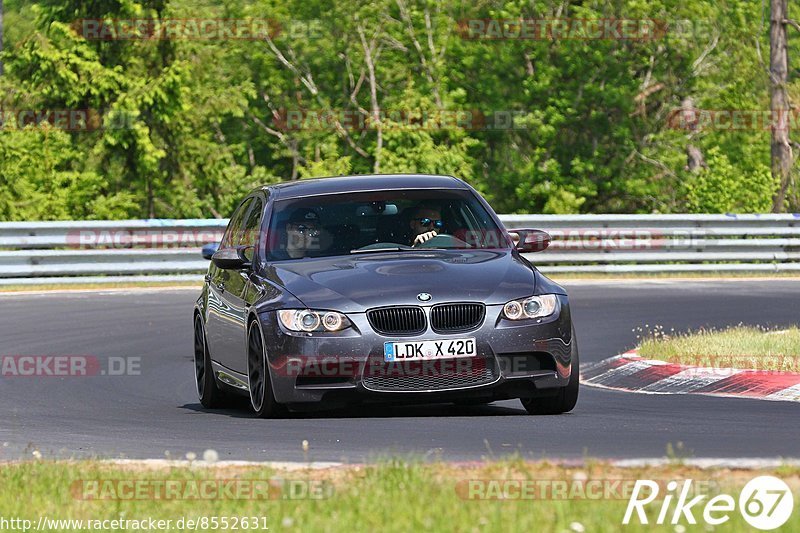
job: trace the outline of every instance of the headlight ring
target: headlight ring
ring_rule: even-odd
[[[552,315],[556,312],[558,305],[558,299],[556,295],[552,294],[544,294],[507,302],[503,308],[503,315],[506,319],[515,321],[518,320],[544,318]]]
[[[334,332],[343,330],[351,326],[349,319],[343,314],[333,311],[323,311],[308,309],[287,309],[278,311],[278,318],[282,325],[289,331],[310,333],[313,332]]]

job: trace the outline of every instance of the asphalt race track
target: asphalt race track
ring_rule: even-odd
[[[346,461],[357,462],[394,455],[469,460],[518,452],[526,458],[578,458],[589,456],[616,458],[664,456],[669,443],[682,443],[686,455],[697,457],[800,457],[800,403],[692,396],[662,396],[614,392],[584,387],[576,410],[566,416],[528,417],[516,400],[479,407],[433,406],[363,408],[301,416],[284,420],[254,420],[246,410],[202,411],[197,400],[193,378],[191,309],[197,290],[164,291],[0,295],[0,355],[93,355],[102,361],[110,357],[141,357],[141,375],[74,377],[0,377],[0,460],[19,458],[37,448],[44,455],[149,458],[178,457],[210,448],[217,450],[221,459]],[[743,323],[782,326],[800,323],[800,281],[770,280],[603,282],[564,283],[569,289],[583,362],[596,361],[634,347],[634,327],[659,324],[668,330]],[[306,457],[300,445],[304,439],[311,443]]]

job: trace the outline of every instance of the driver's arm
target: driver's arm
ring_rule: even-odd
[[[429,231],[418,235],[414,240],[412,246],[417,246],[415,245],[421,244],[429,240],[438,235],[438,233],[434,230]]]

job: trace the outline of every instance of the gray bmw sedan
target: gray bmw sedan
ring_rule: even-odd
[[[204,256],[212,261],[194,309],[194,356],[197,390],[203,407],[225,407],[235,395],[246,396],[258,417],[278,417],[292,410],[336,407],[361,402],[445,402],[477,404],[518,397],[529,414],[556,414],[573,410],[579,393],[578,352],[566,291],[540,273],[522,254],[546,249],[550,236],[536,229],[506,229],[486,201],[464,181],[448,176],[412,175],[372,175],[303,180],[261,187],[249,193],[236,209],[218,246],[204,249]]]

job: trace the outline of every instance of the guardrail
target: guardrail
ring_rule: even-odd
[[[64,283],[98,283],[136,280],[147,274],[147,280],[162,281],[200,280],[209,263],[200,256],[201,245],[220,241],[227,223],[226,219],[190,219],[186,220],[157,219],[151,220],[102,221],[0,222],[0,285],[55,282]]]
[[[545,272],[602,272],[606,273],[655,272],[749,271],[772,272],[800,270],[800,214],[691,215],[501,215],[506,228],[532,226],[549,232],[553,240],[549,249],[529,258]]]
[[[612,273],[647,272],[758,271],[765,272],[800,271],[800,214],[766,215],[500,215],[506,227],[532,227],[548,231],[553,238],[549,250],[527,256],[545,272],[605,272]],[[201,245],[220,241],[227,219],[193,220],[90,221],[78,222],[0,222],[0,284],[37,283],[48,281],[71,282],[96,282],[135,279],[130,276],[157,275],[159,280],[199,279],[209,264],[199,256]]]

